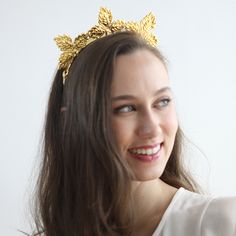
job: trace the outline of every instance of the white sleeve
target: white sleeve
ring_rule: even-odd
[[[236,236],[236,197],[222,197],[220,198],[213,198],[208,207],[203,215],[201,223],[201,235],[204,236]]]

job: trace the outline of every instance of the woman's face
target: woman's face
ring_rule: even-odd
[[[138,50],[130,54],[118,56],[114,66],[114,75],[111,89],[113,114],[112,115],[112,126],[118,146],[122,155],[127,161],[129,165],[135,174],[136,180],[141,181],[151,180],[155,178],[159,178],[163,172],[172,150],[178,126],[177,118],[173,102],[173,96],[171,91],[167,72],[162,62],[152,52],[144,50]]]

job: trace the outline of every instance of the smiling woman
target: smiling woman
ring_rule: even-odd
[[[35,197],[35,214],[36,231],[34,235],[57,236],[92,235],[100,236],[109,235],[157,235],[161,236],[178,235],[233,235],[236,215],[236,198],[211,198],[200,194],[200,189],[183,165],[181,149],[183,142],[183,135],[179,126],[164,58],[154,45],[155,37],[140,30],[130,30],[144,25],[145,30],[155,21],[150,13],[140,24],[116,22],[111,23],[111,12],[101,8],[99,21],[102,27],[96,26],[87,33],[77,37],[74,43],[66,36],[56,40],[63,53],[60,59],[60,65],[51,88],[44,134],[44,154]],[[115,30],[103,35],[101,33],[105,26]]]

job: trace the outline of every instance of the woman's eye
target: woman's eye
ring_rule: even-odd
[[[116,114],[117,113],[126,113],[131,112],[135,110],[133,106],[131,105],[127,105],[125,106],[119,107],[114,110]]]
[[[162,99],[159,103],[158,101],[158,106],[162,108],[168,106],[169,102],[170,104],[171,99],[169,98],[164,98],[166,99]]]

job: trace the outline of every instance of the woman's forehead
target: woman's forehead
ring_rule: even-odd
[[[147,50],[138,50],[133,53],[119,56],[116,61],[114,65],[114,69],[112,85],[112,91],[116,93],[119,89],[127,92],[132,91],[135,89],[141,89],[142,87],[146,89],[152,89],[156,90],[164,87],[169,86],[168,74],[164,65],[162,61],[155,55],[151,52]]]

